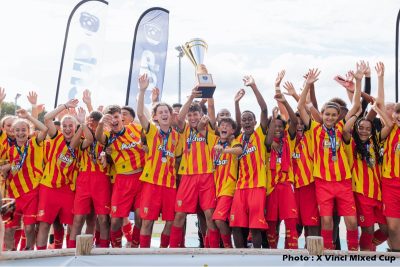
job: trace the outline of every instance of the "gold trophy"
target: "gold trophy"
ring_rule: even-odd
[[[204,57],[205,53],[208,48],[207,43],[202,39],[198,38],[194,38],[187,42],[182,46],[183,51],[193,64],[196,69],[196,75],[198,84],[198,88],[202,93],[201,98],[212,98],[215,90],[216,86],[213,82],[212,75],[208,73],[207,69],[203,63],[204,61]]]

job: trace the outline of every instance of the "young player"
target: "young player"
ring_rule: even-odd
[[[20,119],[14,121],[12,127],[16,143],[9,148],[6,157],[10,163],[0,167],[5,172],[9,172],[7,178],[9,181],[9,185],[8,189],[10,197],[16,199],[16,208],[14,212],[14,219],[6,224],[6,237],[5,239],[6,249],[17,249],[14,246],[14,233],[16,229],[20,224],[21,216],[23,220],[26,239],[26,246],[21,250],[33,250],[35,242],[35,231],[36,217],[38,202],[38,186],[43,174],[43,142],[47,133],[47,128],[41,123],[24,110],[21,109],[16,112]],[[30,125],[28,121],[33,123],[40,132],[29,140],[30,130]]]

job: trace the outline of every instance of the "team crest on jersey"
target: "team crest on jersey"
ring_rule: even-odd
[[[365,221],[365,217],[362,215],[360,215],[359,218],[361,222],[364,222]]]
[[[143,210],[145,214],[148,214],[148,207],[144,207],[144,209]]]
[[[120,149],[123,150],[127,150],[135,147],[140,144],[136,142],[132,142],[128,144],[122,143],[124,144],[122,144]]]
[[[44,216],[45,214],[44,210],[39,210],[37,216],[40,217]]]
[[[177,200],[177,204],[179,208],[180,207],[182,206],[182,200]]]

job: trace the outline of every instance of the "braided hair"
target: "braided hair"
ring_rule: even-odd
[[[356,151],[356,152],[361,160],[366,160],[371,157],[370,153],[366,148],[366,147],[360,138],[358,133],[357,131],[359,126],[362,121],[368,121],[371,125],[371,135],[370,139],[372,139],[373,143],[374,150],[376,162],[380,164],[382,164],[383,160],[382,156],[380,154],[380,147],[377,139],[376,130],[374,125],[371,121],[364,117],[362,117],[357,119],[356,123],[354,124],[353,129],[352,135],[354,139],[356,146],[355,145]]]

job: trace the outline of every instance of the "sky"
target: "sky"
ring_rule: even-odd
[[[125,100],[134,30],[140,14],[150,7],[162,7],[169,10],[169,42],[164,84],[163,101],[170,103],[178,102],[178,53],[174,48],[193,38],[203,38],[209,46],[205,59],[205,63],[217,86],[214,96],[217,110],[227,108],[233,111],[233,97],[237,90],[244,87],[242,78],[245,74],[253,76],[270,109],[277,104],[273,99],[275,77],[280,70],[285,69],[286,75],[283,81],[292,81],[298,91],[302,85],[304,75],[309,68],[318,68],[322,71],[316,86],[316,95],[320,104],[333,97],[341,97],[347,101],[345,90],[334,81],[333,77],[338,74],[344,75],[348,70],[354,69],[357,60],[368,60],[372,68],[372,95],[376,94],[377,79],[373,66],[379,61],[385,62],[385,97],[387,101],[395,101],[395,24],[400,5],[399,0],[333,0],[329,1],[313,0],[253,0],[249,1],[223,0],[182,1],[174,0],[108,0],[102,69],[98,76],[98,88],[90,88],[94,105],[124,104]],[[26,96],[31,89],[39,94],[38,103],[44,103],[49,111],[53,107],[67,19],[78,0],[15,0],[0,2],[0,86],[5,88],[7,96],[5,101],[13,101],[17,93],[23,94],[17,103],[25,108],[30,108]],[[182,102],[195,84],[194,69],[188,58],[182,59]],[[259,112],[254,95],[249,88],[241,102],[241,108]],[[289,103],[295,108],[295,104],[290,98]]]

